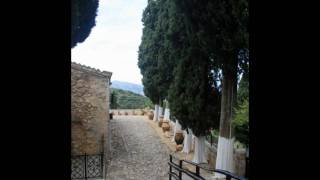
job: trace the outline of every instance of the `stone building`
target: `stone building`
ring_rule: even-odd
[[[102,72],[96,69],[79,64],[73,62],[71,68],[71,110],[72,114],[71,123],[71,151],[72,155],[95,154],[104,153],[105,159],[109,159],[110,147],[109,114],[109,110],[110,80],[112,73],[105,71]]]

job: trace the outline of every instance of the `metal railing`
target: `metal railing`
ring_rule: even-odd
[[[237,180],[246,180],[245,178],[237,176],[227,171],[218,169],[210,170],[199,166],[199,164],[186,160],[179,160],[179,164],[178,164],[172,161],[173,157],[174,156],[170,155],[170,161],[168,162],[169,166],[169,180],[172,180],[172,177],[177,180],[182,180],[182,173],[183,173],[192,178],[195,180],[205,180],[205,178],[200,175],[200,169],[203,169],[208,171],[212,171],[216,173],[222,174],[226,176],[226,180],[236,179]],[[187,169],[183,168],[183,162],[190,164],[196,167],[196,172],[193,172]],[[173,168],[178,171],[178,173],[174,172],[173,173]]]
[[[103,154],[99,154],[91,155],[83,154],[85,155],[75,155],[71,157],[71,179],[77,180],[79,179],[83,180],[83,179],[87,180],[89,178],[103,178],[103,162],[104,164],[103,158]]]

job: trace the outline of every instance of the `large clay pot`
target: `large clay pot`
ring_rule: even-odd
[[[177,131],[175,135],[175,141],[177,145],[182,144],[184,139],[183,134],[183,132],[181,131]]]
[[[162,127],[163,120],[163,116],[161,116],[163,115],[159,116],[159,120],[158,125],[160,127]]]
[[[158,122],[158,126],[161,127],[162,127],[163,120],[159,120]]]
[[[170,129],[169,121],[163,121],[162,126],[162,128],[163,132],[169,131]]]
[[[148,116],[149,120],[153,120],[154,116],[153,112],[151,110],[148,114]]]

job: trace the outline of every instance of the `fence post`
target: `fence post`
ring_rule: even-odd
[[[227,175],[226,176],[226,180],[231,180],[231,176]]]
[[[245,177],[249,178],[248,177],[249,175],[249,159],[250,158],[246,157],[245,170]]]
[[[104,166],[105,162],[104,164],[104,156],[103,152],[100,156],[100,162],[101,168],[100,173],[101,171],[101,176],[104,180],[105,179],[104,172],[104,168],[105,170]]]
[[[169,166],[169,180],[173,179],[172,178],[171,176],[172,170],[172,168],[170,164]],[[172,155],[170,155],[170,163],[172,163]]]
[[[199,176],[200,176],[200,170],[199,166],[196,166],[196,175]]]
[[[87,180],[87,155],[85,152],[84,156],[85,156],[84,163],[85,167],[84,165],[85,173],[85,179]]]
[[[182,179],[182,171],[179,170],[179,179]],[[179,162],[179,166],[182,170],[182,160],[180,160]]]

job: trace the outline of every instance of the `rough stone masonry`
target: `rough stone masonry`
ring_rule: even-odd
[[[71,116],[71,132],[72,136],[71,145],[71,151],[72,155],[93,154],[104,153],[107,159],[110,152],[109,117],[109,106],[110,80],[112,73],[95,69],[79,64],[73,62],[71,68]]]

